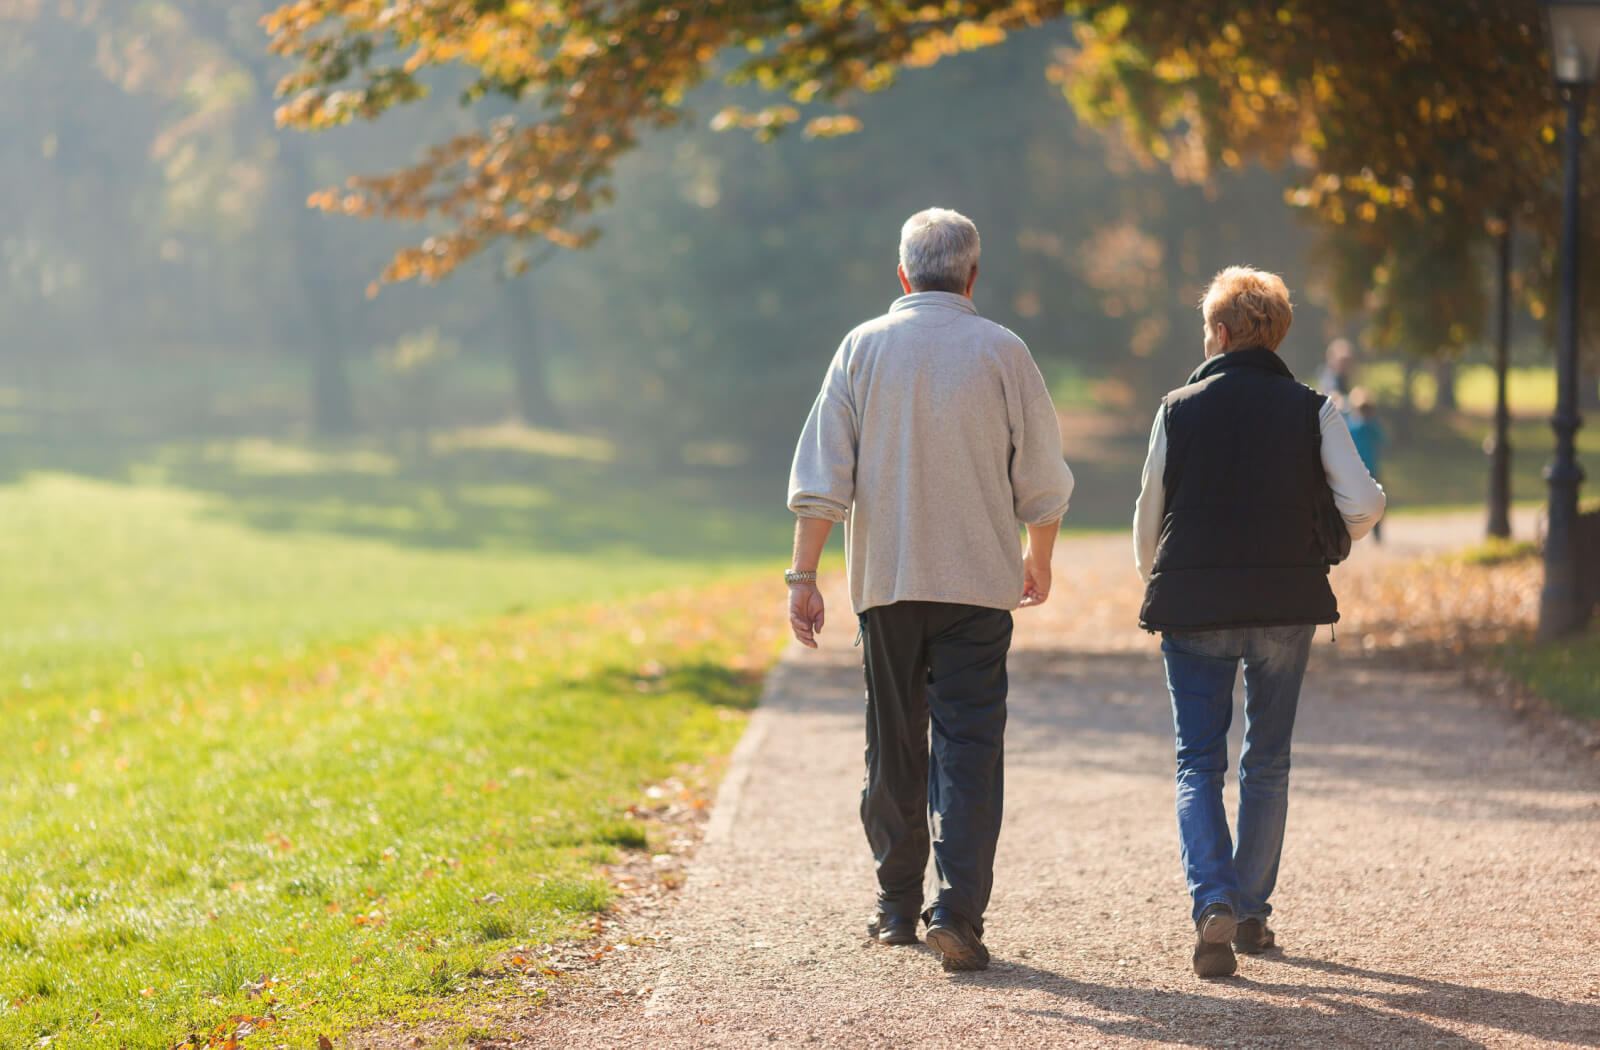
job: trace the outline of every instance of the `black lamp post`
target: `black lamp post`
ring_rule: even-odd
[[[1510,503],[1511,447],[1509,439],[1509,416],[1507,383],[1511,303],[1512,220],[1509,208],[1503,216],[1498,239],[1498,322],[1495,353],[1496,394],[1493,435],[1489,441],[1490,464],[1489,513],[1487,532],[1492,537],[1509,538],[1511,533],[1509,509]]]
[[[1581,423],[1578,407],[1578,356],[1577,347],[1581,120],[1589,86],[1594,81],[1600,58],[1600,0],[1545,0],[1553,68],[1566,107],[1564,213],[1561,250],[1557,361],[1557,407],[1551,422],[1557,439],[1554,458],[1544,473],[1549,487],[1548,530],[1545,553],[1545,583],[1541,594],[1539,636],[1546,639],[1570,633],[1583,625],[1589,612],[1580,599],[1577,572],[1577,545],[1578,487],[1585,476],[1576,458],[1575,435]]]

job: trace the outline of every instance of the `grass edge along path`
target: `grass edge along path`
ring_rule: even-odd
[[[1539,696],[1551,702],[1568,714],[1600,726],[1600,623],[1591,623],[1584,632],[1571,637],[1544,643],[1536,642],[1530,637],[1520,637],[1507,642],[1495,650],[1494,659],[1497,666]]]
[[[1348,573],[1336,568],[1335,584],[1344,614],[1338,632],[1356,639],[1363,652],[1398,652],[1427,664],[1479,665],[1502,675],[1570,716],[1587,720],[1600,730],[1600,619],[1575,636],[1546,643],[1535,641],[1543,568],[1540,547],[1532,542],[1491,539],[1454,552],[1398,564],[1381,573]]]
[[[199,1046],[304,1047],[377,1018],[460,1012],[496,985],[465,980],[489,972],[505,948],[569,937],[610,900],[594,869],[621,848],[647,844],[626,810],[647,784],[726,753],[737,739],[779,642],[778,607],[764,576],[629,601],[415,632],[319,650],[265,668],[251,664],[84,695],[44,736],[15,734],[0,744],[8,775],[0,799],[0,1045],[105,1050]]]
[[[1600,621],[1594,621],[1584,630],[1568,637],[1542,642],[1535,640],[1530,624],[1490,649],[1492,663],[1527,689],[1572,716],[1600,724]],[[1492,538],[1457,555],[1461,561],[1488,571],[1506,564],[1539,565],[1543,554],[1538,544],[1525,541],[1515,542]]]

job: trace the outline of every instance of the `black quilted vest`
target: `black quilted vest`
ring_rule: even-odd
[[[1156,556],[1141,612],[1141,626],[1148,630],[1193,630],[1334,623],[1339,615],[1315,529],[1319,487],[1327,485],[1320,458],[1320,413],[1326,398],[1299,383],[1275,352],[1255,347],[1210,357],[1190,378],[1189,384],[1163,399],[1167,446],[1164,513]]]

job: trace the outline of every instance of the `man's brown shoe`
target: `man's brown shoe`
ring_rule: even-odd
[[[987,970],[991,955],[973,928],[965,919],[939,908],[931,917],[924,943],[942,956],[942,968],[948,972]]]
[[[1275,947],[1275,933],[1262,919],[1248,919],[1238,923],[1231,942],[1235,950],[1248,954],[1259,954]]]
[[[1226,903],[1212,903],[1205,908],[1196,923],[1197,939],[1192,961],[1194,971],[1197,976],[1209,978],[1230,976],[1237,972],[1237,961],[1230,943],[1238,927],[1232,909]]]

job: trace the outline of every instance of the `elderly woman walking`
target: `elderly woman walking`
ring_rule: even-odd
[[[1315,626],[1339,619],[1329,576],[1329,517],[1354,540],[1368,533],[1384,512],[1385,495],[1361,462],[1337,403],[1297,382],[1276,352],[1293,321],[1288,289],[1276,275],[1234,266],[1216,275],[1202,302],[1205,361],[1182,388],[1167,395],[1153,424],[1134,525],[1136,566],[1147,581],[1140,626],[1160,633],[1177,739],[1177,806],[1181,851],[1197,933],[1192,966],[1199,977],[1229,976],[1236,971],[1235,949],[1254,954],[1274,946],[1275,932],[1267,926],[1284,838],[1291,735]],[[1237,839],[1231,838],[1222,798],[1234,681],[1243,664],[1245,732],[1240,761]]]

